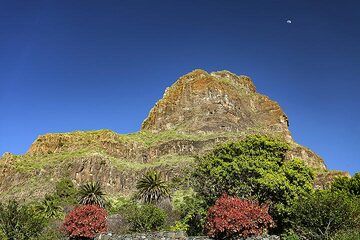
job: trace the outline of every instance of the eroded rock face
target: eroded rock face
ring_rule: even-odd
[[[162,99],[158,101],[142,124],[142,130],[147,130],[155,133],[164,131],[173,130],[190,133],[202,133],[211,132],[222,133],[226,132],[252,134],[268,134],[281,137],[288,142],[293,145],[293,150],[289,153],[290,157],[295,157],[300,158],[307,162],[309,166],[320,169],[326,169],[325,165],[320,157],[309,149],[301,146],[295,143],[292,138],[289,129],[289,122],[288,118],[281,108],[278,103],[263,95],[256,92],[256,88],[252,81],[249,77],[242,75],[238,76],[228,71],[220,71],[211,73],[201,70],[196,70],[185,75],[176,81],[171,87],[166,90]]]
[[[16,156],[6,152],[0,160],[0,194],[25,199],[31,197],[41,197],[47,192],[51,192],[56,181],[64,177],[69,177],[77,184],[95,180],[99,180],[109,193],[116,193],[129,194],[134,191],[136,181],[147,168],[157,168],[169,179],[180,174],[182,170],[190,166],[195,156],[204,154],[220,144],[241,139],[249,134],[267,134],[282,138],[290,144],[291,149],[288,153],[288,158],[301,158],[310,166],[321,171],[326,169],[323,160],[316,154],[309,149],[294,142],[288,128],[289,123],[287,117],[278,104],[267,97],[256,92],[256,88],[249,77],[236,75],[227,71],[208,73],[202,70],[196,70],[177,80],[171,87],[166,90],[163,98],[157,102],[150,112],[148,118],[144,120],[141,131],[133,134],[121,135],[109,130],[102,130],[90,132],[78,132],[43,135],[36,139],[24,156]]]
[[[278,104],[267,97],[256,92],[256,88],[250,78],[245,76],[238,76],[227,71],[223,71],[208,73],[202,70],[196,70],[176,80],[176,83],[166,90],[163,98],[159,100],[150,113],[148,117],[142,124],[142,130],[149,130],[155,132],[167,130],[174,130],[186,132],[249,132],[253,130],[261,132],[267,131],[280,134],[288,140],[292,140],[288,127],[288,121],[287,117]]]

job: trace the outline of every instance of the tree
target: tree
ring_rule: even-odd
[[[270,212],[276,222],[279,231],[282,231],[288,224],[290,208],[291,204],[307,193],[313,191],[313,175],[311,170],[299,159],[286,159],[287,151],[291,148],[288,144],[280,140],[265,136],[255,136],[247,136],[243,141],[229,143],[219,147],[212,152],[198,159],[193,174],[193,184],[194,190],[200,194],[206,201],[209,206],[213,205],[216,199],[225,193],[232,196],[236,196],[242,198],[256,198],[261,204],[270,201]]]
[[[162,178],[160,173],[155,171],[149,171],[143,175],[136,185],[137,191],[137,197],[141,200],[146,203],[155,203],[164,198],[169,197],[169,188],[165,181]]]
[[[306,239],[330,239],[336,232],[355,229],[359,229],[360,225],[360,202],[358,198],[352,197],[346,193],[338,191],[339,192],[334,192],[326,190],[317,190],[314,194],[310,194],[293,205],[292,210],[292,226],[296,233]]]
[[[87,183],[81,186],[79,192],[79,203],[85,205],[97,205],[101,207],[105,207],[105,199],[104,197],[105,195],[99,182],[90,182],[92,183]]]
[[[32,239],[38,236],[45,227],[45,220],[31,211],[31,209],[24,205],[20,206],[15,200],[11,200],[6,204],[0,204],[0,231],[4,236],[5,240],[27,240]]]
[[[107,225],[106,221],[107,217],[107,213],[105,209],[102,208],[97,205],[82,205],[84,206],[79,206],[70,212],[66,217],[63,226],[63,228],[67,234],[71,239],[85,240],[86,239],[94,239],[98,234],[107,232]]]
[[[208,211],[207,221],[205,226],[208,236],[217,239],[237,239],[240,237],[246,238],[247,237],[262,235],[267,229],[274,226],[273,220],[268,212],[268,205],[259,206],[257,202],[224,195],[217,200],[216,199],[215,205],[211,207]]]
[[[331,189],[334,191],[344,191],[352,195],[356,196],[360,196],[360,173],[356,173],[353,177],[350,178],[346,177],[342,177],[336,178],[334,182],[332,184]]]

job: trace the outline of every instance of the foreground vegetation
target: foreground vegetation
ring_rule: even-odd
[[[281,235],[282,239],[291,240],[301,239],[352,240],[359,239],[360,231],[360,173],[355,174],[352,178],[337,178],[328,189],[318,190],[314,189],[314,172],[299,159],[287,159],[286,154],[290,147],[281,140],[263,136],[250,136],[241,141],[225,144],[207,155],[198,158],[194,168],[183,177],[165,181],[160,173],[152,170],[144,174],[137,183],[137,193],[130,197],[107,197],[99,182],[87,183],[77,189],[70,179],[63,179],[56,184],[55,191],[40,201],[22,205],[13,200],[0,204],[0,239],[12,239],[21,240],[34,239],[45,240],[66,238],[77,239],[92,239],[99,234],[107,232],[117,233],[140,232],[164,230],[184,230],[190,235],[208,235],[216,239],[235,239],[239,237],[257,236],[267,233]]]

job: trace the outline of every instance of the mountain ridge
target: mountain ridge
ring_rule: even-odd
[[[288,154],[287,158],[301,158],[309,166],[322,173],[328,171],[321,157],[309,149],[298,144],[294,141],[288,128],[289,120],[277,102],[264,95],[257,93],[255,85],[249,77],[242,75],[237,75],[225,70],[210,73],[197,69],[181,77],[170,87],[165,92],[163,98],[158,101],[150,111],[139,132],[128,134],[118,134],[110,130],[80,131],[40,135],[33,143],[24,155],[13,155],[7,152],[0,160],[0,187],[1,195],[8,197],[25,198],[29,196],[40,197],[52,190],[55,181],[65,177],[72,179],[78,185],[86,181],[99,180],[109,193],[131,194],[134,190],[136,181],[141,174],[151,168],[159,169],[169,179],[179,175],[193,163],[195,156],[204,154],[216,146],[225,142],[239,140],[250,134],[264,134],[283,139],[290,144],[291,148]],[[30,193],[24,192],[26,188]]]

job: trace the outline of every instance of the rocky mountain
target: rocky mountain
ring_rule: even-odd
[[[278,104],[267,97],[263,95],[256,93],[256,89],[250,78],[246,76],[238,76],[227,71],[214,72],[209,74],[202,70],[195,70],[179,79],[174,85],[167,89],[163,97],[150,112],[149,116],[144,122],[142,126],[142,130],[149,130],[153,132],[157,132],[171,129],[186,132],[198,133],[207,132],[242,132],[257,129],[278,133],[290,140],[291,138],[288,128],[288,121],[286,116]]]
[[[251,79],[246,76],[239,76],[227,71],[208,73],[202,70],[195,70],[179,78],[170,88],[166,89],[163,98],[156,103],[143,123],[140,132],[128,134],[118,134],[109,130],[48,134],[38,137],[33,143],[26,154],[22,155],[4,154],[0,160],[0,194],[3,198],[14,197],[18,198],[41,197],[46,193],[52,191],[55,182],[64,177],[69,177],[77,184],[92,180],[100,180],[109,194],[121,194],[126,195],[133,192],[135,183],[141,173],[150,168],[160,169],[168,179],[180,174],[193,163],[194,156],[205,153],[217,145],[232,140],[240,139],[249,134],[266,134],[281,138],[288,142],[292,148],[288,157],[298,157],[322,174],[327,172],[323,160],[316,154],[307,148],[296,143],[292,138],[288,128],[289,124],[288,118],[277,103],[266,96],[258,93]]]

